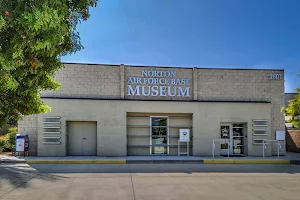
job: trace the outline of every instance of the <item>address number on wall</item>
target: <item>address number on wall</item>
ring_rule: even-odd
[[[268,78],[271,79],[275,80],[279,80],[282,79],[282,75],[280,74],[269,74]]]

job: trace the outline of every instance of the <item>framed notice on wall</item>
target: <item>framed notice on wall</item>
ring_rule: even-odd
[[[189,142],[190,140],[190,129],[181,129],[179,130],[180,134],[180,140],[179,138],[180,142]]]

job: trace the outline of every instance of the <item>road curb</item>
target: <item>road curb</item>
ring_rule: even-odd
[[[214,159],[192,160],[135,160],[117,159],[119,160],[111,159],[102,160],[94,159],[73,160],[69,160],[60,159],[56,160],[4,160],[0,160],[0,164],[6,164],[4,163],[11,164],[25,163],[30,164],[291,164],[300,165],[300,160],[286,160],[264,159]]]
[[[247,160],[238,160],[230,159],[226,160],[212,159],[205,159],[204,162],[204,164],[291,164],[291,161],[289,160],[263,160],[259,159]]]
[[[126,163],[129,164],[203,164],[203,160],[127,160]]]
[[[127,163],[126,160],[94,160],[94,164],[126,164]]]
[[[291,159],[290,164],[293,164],[300,165],[300,160],[292,160]]]
[[[27,160],[26,163],[29,164],[126,164],[126,160]]]

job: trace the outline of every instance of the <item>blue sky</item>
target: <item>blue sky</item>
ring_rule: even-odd
[[[73,55],[64,57],[61,61],[71,62],[139,65],[173,66],[190,67],[251,68],[285,69],[285,92],[294,92],[296,87],[300,87],[300,79],[297,75],[300,71],[300,0],[101,0],[96,8],[91,9],[91,18],[78,26],[82,43],[85,48]]]

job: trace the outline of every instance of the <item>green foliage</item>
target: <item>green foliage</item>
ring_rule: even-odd
[[[298,94],[291,100],[290,99],[288,107],[283,109],[283,112],[284,110],[286,116],[291,116],[291,120],[290,121],[288,121],[292,123],[294,127],[299,128],[300,128],[300,88],[297,88],[296,90]],[[299,75],[300,77],[300,74]]]
[[[12,151],[15,147],[15,140],[17,132],[17,128],[15,127],[11,128],[9,128],[8,133],[0,138],[0,147],[2,151]]]
[[[57,70],[63,67],[60,61],[60,57],[64,55],[73,53],[83,48],[80,42],[79,34],[76,30],[76,25],[80,22],[89,18],[89,7],[93,7],[97,5],[97,0],[0,0],[0,101],[0,126],[8,122],[14,122],[25,115],[36,114],[49,111],[50,107],[42,103],[39,93],[43,90],[54,90],[59,88],[59,84],[52,78]]]
[[[5,124],[1,127],[0,128],[0,136],[3,135],[7,134],[9,130],[9,128],[15,127],[18,125],[16,124]]]
[[[221,149],[228,149],[228,144],[226,143],[222,144],[221,145]]]

